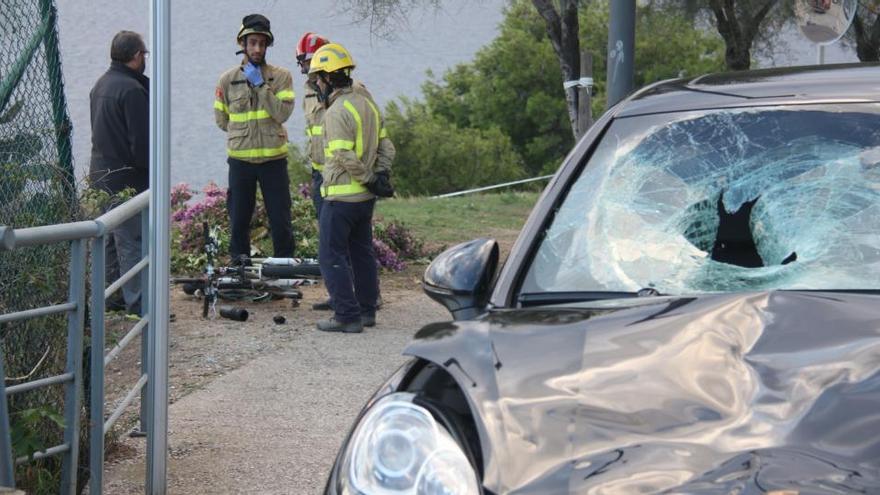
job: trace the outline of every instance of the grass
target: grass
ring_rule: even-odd
[[[539,196],[538,192],[505,192],[490,194],[478,194],[438,199],[430,199],[425,197],[399,198],[380,201],[377,206],[376,216],[387,221],[395,220],[402,222],[429,246],[449,246],[472,239],[482,237],[492,237],[502,242],[512,243],[528,216]]]

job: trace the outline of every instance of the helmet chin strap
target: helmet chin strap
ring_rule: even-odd
[[[320,86],[315,82],[315,87],[317,94],[318,101],[322,103],[326,103],[329,99],[329,97],[335,89],[330,82],[330,80],[326,73],[319,73],[318,76],[326,86],[326,89],[322,90]]]

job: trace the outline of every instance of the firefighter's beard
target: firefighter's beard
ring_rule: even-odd
[[[265,54],[255,50],[250,53],[246,53],[246,58],[247,56],[248,61],[257,66],[265,64]]]

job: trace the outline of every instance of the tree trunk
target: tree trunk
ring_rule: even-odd
[[[560,0],[560,12],[556,10],[553,0],[531,0],[534,6],[545,22],[548,36],[559,61],[564,81],[571,81],[579,79],[580,71],[580,52],[578,35],[579,25],[577,14],[578,0]],[[572,133],[575,138],[579,137],[578,120],[578,91],[576,86],[564,90]]]
[[[853,27],[855,34],[857,56],[861,62],[873,62],[880,61],[880,15],[875,18],[873,24],[868,25],[866,19],[857,12],[853,22]]]
[[[737,0],[710,0],[709,4],[715,17],[717,29],[724,40],[726,45],[725,58],[727,68],[731,70],[746,70],[750,68],[751,47],[762,23],[778,0],[767,0],[752,14],[747,7],[737,7]]]

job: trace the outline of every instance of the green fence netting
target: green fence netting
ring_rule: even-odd
[[[71,127],[66,108],[56,25],[56,9],[52,0],[0,0],[0,161],[0,224],[17,229],[73,221],[79,216],[71,152]],[[0,251],[0,314],[66,302],[67,296],[70,244],[62,243],[56,245],[18,249],[10,252]],[[6,387],[64,372],[67,337],[66,317],[40,317],[24,322],[0,325],[0,350],[5,361]],[[36,448],[45,448],[62,443],[63,433],[55,415],[63,412],[63,391],[59,385],[11,396],[9,403],[16,455],[23,455]],[[18,486],[32,492],[56,492],[59,459],[25,464],[17,470]]]

